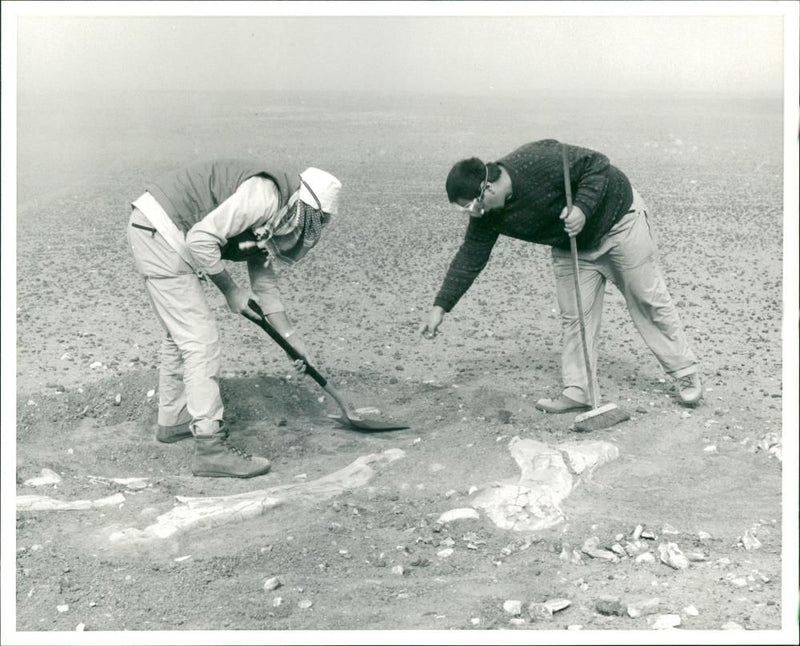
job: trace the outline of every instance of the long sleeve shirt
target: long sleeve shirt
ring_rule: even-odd
[[[241,183],[235,192],[193,226],[186,234],[186,242],[198,269],[209,275],[217,274],[225,269],[221,254],[221,248],[231,238],[251,229],[262,226],[277,215],[280,208],[280,192],[272,180],[262,176],[254,176]],[[248,274],[253,291],[258,297],[263,311],[268,314],[285,310],[280,298],[277,275],[270,259],[257,256],[248,260]]]
[[[493,248],[500,235],[540,244],[569,249],[569,238],[564,229],[560,215],[566,204],[561,142],[550,139],[525,144],[497,162],[505,169],[511,179],[512,195],[503,208],[490,211],[479,218],[470,218],[462,244],[450,264],[434,303],[449,312],[468,289],[487,264]],[[622,172],[611,164],[606,156],[590,149],[567,145],[573,204],[581,208],[586,217],[585,227],[576,238],[578,249],[592,249],[630,207],[633,198],[630,182]]]

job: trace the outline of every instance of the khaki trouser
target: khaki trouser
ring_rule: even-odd
[[[133,224],[151,228],[153,224],[135,207],[131,214],[127,233],[137,270],[144,278],[145,287],[156,314],[166,333],[160,351],[158,423],[166,427],[190,422],[193,435],[213,434],[220,427],[223,415],[223,406],[219,390],[220,354],[217,325],[207,301],[199,278],[189,265],[175,252],[158,232],[137,228]]]
[[[655,248],[643,200],[634,189],[634,200],[630,211],[602,239],[598,247],[590,251],[579,251],[579,280],[589,354],[592,364],[592,377],[597,395],[600,400],[596,373],[597,349],[606,281],[610,279],[622,292],[632,319],[643,339],[668,374],[676,378],[697,372],[697,360],[689,346],[676,309],[654,256]],[[563,331],[562,374],[564,394],[571,398],[589,403],[588,384],[576,305],[571,251],[552,248],[552,258]]]

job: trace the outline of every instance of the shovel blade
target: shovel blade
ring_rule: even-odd
[[[338,422],[343,426],[352,430],[363,432],[381,432],[399,430],[404,430],[410,428],[410,426],[397,423],[390,423],[373,420],[355,419],[342,415],[336,415],[332,414],[327,416]]]

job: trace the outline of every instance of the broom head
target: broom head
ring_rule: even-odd
[[[608,403],[579,415],[575,418],[574,427],[574,431],[585,432],[599,430],[611,427],[616,424],[630,419],[630,415],[613,403]]]

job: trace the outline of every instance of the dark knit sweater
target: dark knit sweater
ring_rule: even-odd
[[[526,144],[497,161],[511,177],[512,195],[503,208],[486,213],[480,218],[470,218],[463,243],[451,263],[434,303],[449,312],[468,289],[487,263],[494,245],[500,235],[554,247],[569,249],[569,240],[559,216],[566,203],[562,157],[562,143],[549,139]],[[585,148],[567,145],[573,201],[586,215],[585,227],[575,239],[579,250],[596,248],[601,239],[630,208],[632,201],[632,189],[628,178],[601,153]]]

